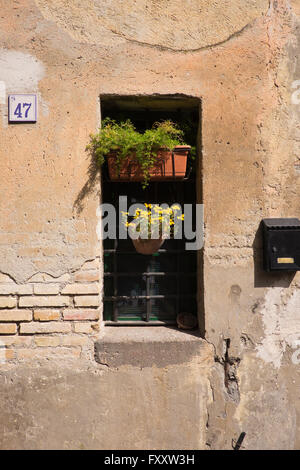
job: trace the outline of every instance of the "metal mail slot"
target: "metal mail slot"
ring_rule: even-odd
[[[270,218],[262,220],[263,236],[263,249],[264,269],[267,271],[296,271],[300,270],[300,220],[296,218]]]

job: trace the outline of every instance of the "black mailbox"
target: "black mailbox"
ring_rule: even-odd
[[[300,270],[300,220],[296,218],[270,218],[262,220],[263,234],[264,266],[265,271],[296,271]]]

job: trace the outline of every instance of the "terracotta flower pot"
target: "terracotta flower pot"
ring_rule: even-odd
[[[144,255],[149,255],[157,252],[160,248],[164,242],[166,240],[165,239],[161,237],[157,239],[142,239],[140,238],[136,239],[132,239],[133,244],[137,252]]]
[[[150,181],[179,180],[184,179],[186,173],[187,157],[191,147],[186,145],[179,145],[174,148],[173,152],[169,150],[160,149],[157,154],[156,162],[149,172],[150,176]],[[130,155],[124,159],[121,165],[119,175],[116,160],[116,153],[112,153],[107,156],[110,181],[122,181],[126,182],[133,181],[139,182],[144,180],[143,172],[134,154]]]
[[[188,330],[196,328],[198,324],[198,321],[196,316],[190,313],[179,313],[176,320],[177,322],[178,328]]]

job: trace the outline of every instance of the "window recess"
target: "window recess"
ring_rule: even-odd
[[[197,315],[197,251],[185,251],[185,240],[166,240],[159,251],[151,255],[142,255],[136,252],[130,237],[126,240],[103,240],[104,258],[104,299],[103,318],[106,324],[113,325],[161,325],[176,324],[177,313],[188,312]],[[180,124],[180,120],[193,123],[187,130],[196,144],[197,138],[199,106],[198,100],[191,99],[188,103],[183,99],[157,99],[146,98],[134,100],[127,97],[111,97],[104,99],[101,110],[102,118],[109,117],[118,120],[129,118],[139,130],[144,130],[157,120],[170,119]],[[111,182],[107,177],[107,171],[104,167],[102,174],[102,202],[113,203],[117,209],[119,196],[127,196],[128,207],[134,203],[166,203],[170,205],[177,203],[183,204],[196,204],[196,170],[192,171],[187,180],[176,182],[152,182],[144,191],[139,183]]]

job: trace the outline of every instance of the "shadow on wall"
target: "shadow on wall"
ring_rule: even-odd
[[[295,277],[296,271],[279,272],[281,271],[266,272],[263,268],[263,237],[262,226],[261,223],[255,235],[254,241],[252,246],[253,248],[254,272],[254,287],[279,287],[288,288]]]
[[[94,192],[95,186],[98,179],[100,179],[101,171],[97,161],[96,155],[89,149],[85,150],[89,156],[90,161],[89,166],[87,172],[87,180],[83,187],[78,194],[75,201],[73,205],[73,209],[77,214],[81,213],[84,207],[84,201],[86,197],[90,194]],[[100,198],[100,193],[99,196]]]

